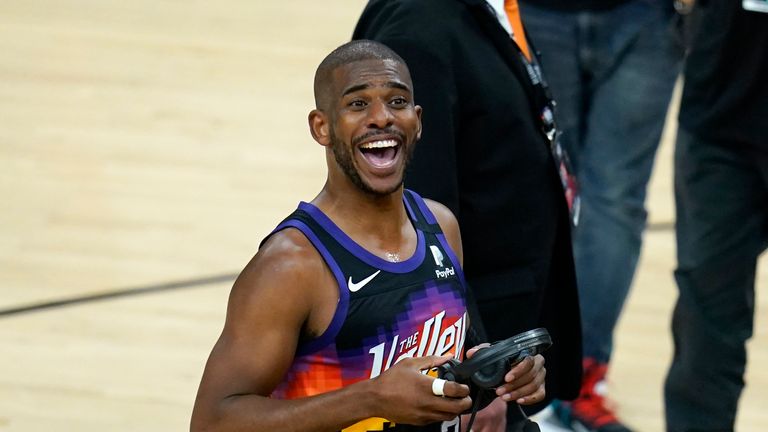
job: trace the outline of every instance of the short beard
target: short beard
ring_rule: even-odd
[[[342,140],[338,138],[333,127],[330,131],[331,144],[331,148],[333,152],[335,160],[345,174],[356,187],[366,194],[376,197],[383,197],[391,194],[397,191],[402,186],[404,178],[401,178],[399,183],[390,189],[382,191],[374,189],[362,179],[354,165],[353,161],[353,157],[349,149]],[[411,153],[406,154],[406,168],[411,155]],[[399,150],[404,151],[405,145]],[[406,146],[411,148],[414,146]]]

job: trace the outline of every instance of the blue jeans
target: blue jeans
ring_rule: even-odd
[[[612,350],[613,331],[631,285],[639,255],[647,214],[644,205],[646,190],[672,92],[682,59],[683,49],[674,31],[675,13],[669,0],[633,0],[614,8],[603,11],[560,12],[522,4],[521,9],[525,26],[534,46],[541,54],[541,65],[556,102],[556,118],[563,133],[562,141],[571,158],[580,184],[581,198],[581,219],[574,231],[574,255],[580,298],[583,328],[584,355],[607,363]]]
[[[733,431],[738,401],[744,385],[743,377],[747,358],[745,345],[753,330],[755,272],[758,257],[768,246],[768,151],[757,152],[735,142],[721,143],[696,137],[681,127],[678,131],[675,159],[675,191],[677,218],[677,243],[678,267],[675,273],[679,295],[673,314],[672,325],[675,348],[672,363],[665,382],[665,405],[667,430],[671,432],[718,432]]]

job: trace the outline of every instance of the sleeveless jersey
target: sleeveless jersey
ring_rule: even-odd
[[[402,262],[389,262],[369,252],[352,240],[317,207],[304,202],[269,235],[291,226],[300,230],[318,251],[334,275],[339,289],[339,299],[336,311],[327,330],[318,338],[300,343],[293,362],[286,375],[272,394],[273,398],[292,399],[310,396],[335,390],[359,381],[376,377],[404,358],[449,354],[461,360],[467,324],[465,295],[466,285],[460,264],[430,210],[416,193],[406,190],[404,194],[404,205],[417,233],[417,247],[412,257]],[[458,419],[419,427],[393,423],[383,418],[371,418],[345,428],[344,432],[390,431],[459,432]]]

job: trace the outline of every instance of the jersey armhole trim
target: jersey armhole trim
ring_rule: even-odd
[[[447,240],[434,215],[428,207],[422,197],[413,191],[406,189],[405,191],[415,203],[418,208],[419,212],[425,220],[427,224],[437,227],[438,232],[434,233],[444,249],[448,254],[450,259],[454,264],[462,286],[466,287],[466,282],[462,266],[457,256]]]
[[[431,211],[426,204],[423,198],[415,192],[411,190],[407,189],[405,193],[409,193],[414,200],[425,220],[427,224],[432,225],[437,225],[439,228],[439,224]]]
[[[308,225],[298,220],[289,220],[280,224],[273,232],[274,233],[289,227],[297,229],[308,239],[319,253],[333,274],[336,280],[339,294],[339,300],[333,317],[329,325],[323,333],[316,338],[303,343],[297,347],[296,356],[310,354],[314,353],[331,344],[339,332],[346,317],[349,303],[349,291],[348,293],[346,282],[339,266],[326,248]]]

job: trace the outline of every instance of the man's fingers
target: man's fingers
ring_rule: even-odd
[[[544,387],[540,386],[538,390],[532,394],[525,396],[517,398],[516,402],[521,405],[528,405],[540,402],[544,400],[546,393]]]
[[[533,357],[525,357],[525,358],[517,364],[512,367],[505,377],[505,381],[509,382],[514,380],[528,373],[533,370],[536,363]]]
[[[472,408],[472,399],[467,395],[460,397],[449,397],[435,398],[433,407],[438,411],[446,413],[451,413],[453,417]]]
[[[491,345],[488,343],[482,343],[467,350],[466,355],[467,358],[471,358],[478,350],[489,347]]]
[[[425,370],[433,368],[443,364],[450,360],[453,356],[424,356],[426,357],[411,358],[403,360],[399,363],[405,363],[407,366],[419,369],[420,370]]]
[[[546,369],[544,369],[539,373],[538,373],[529,381],[515,388],[509,388],[513,385],[509,385],[497,388],[497,394],[501,396],[504,400],[509,401],[531,396],[542,392],[538,399],[540,402],[545,394],[544,387],[546,373]]]
[[[434,378],[431,383],[431,387],[432,393],[436,396],[443,396],[451,398],[463,398],[469,395],[470,390],[468,386],[463,384],[438,378]]]
[[[505,376],[505,381],[508,383],[515,381],[519,381],[526,382],[526,374],[530,379],[541,370],[544,369],[545,359],[541,354],[531,357],[527,357],[511,368],[509,372]]]
[[[451,398],[463,398],[469,395],[470,391],[469,387],[466,385],[451,381],[446,381],[445,385],[443,389],[444,395]]]
[[[506,383],[500,386],[496,390],[496,394],[507,401],[514,400],[518,398],[531,395],[538,391],[540,386],[543,388],[544,379],[546,375],[546,370],[544,366],[544,358],[540,355],[527,358],[513,368],[505,377]]]
[[[542,383],[546,375],[546,368],[543,368],[530,371],[524,375],[516,377],[514,381],[503,384],[496,389],[496,394],[500,396],[505,393],[509,393],[515,391],[523,391],[526,387],[529,388],[531,384],[535,384]]]

